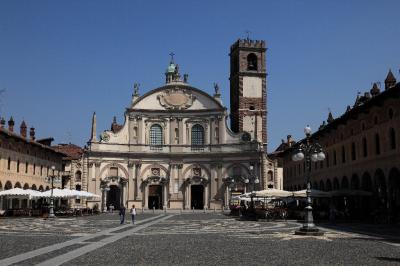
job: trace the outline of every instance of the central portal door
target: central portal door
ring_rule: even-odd
[[[162,186],[160,185],[150,185],[149,187],[148,206],[149,209],[154,209],[152,208],[158,209],[162,209]]]
[[[108,207],[112,205],[115,209],[119,209],[121,206],[121,192],[119,186],[115,185],[110,185],[110,189],[108,192],[107,201],[107,205]]]
[[[204,186],[202,185],[192,185],[191,188],[191,209],[203,209],[204,205]]]

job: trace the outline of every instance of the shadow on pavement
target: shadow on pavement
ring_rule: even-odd
[[[396,258],[384,257],[374,257],[377,259],[381,261],[397,262],[400,262],[400,258]]]

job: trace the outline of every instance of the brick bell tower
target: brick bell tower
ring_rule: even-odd
[[[256,140],[263,144],[266,151],[267,147],[267,130],[266,83],[266,66],[265,53],[266,55],[265,41],[255,40],[248,39],[240,39],[231,46],[230,53],[230,94],[231,128],[234,132],[248,132],[251,136],[251,140]]]

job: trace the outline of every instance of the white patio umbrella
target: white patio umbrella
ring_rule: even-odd
[[[71,194],[75,196],[75,197],[90,198],[95,198],[102,197],[98,195],[90,192],[84,191],[73,190],[69,190]]]
[[[42,192],[40,191],[30,189],[26,189],[26,191],[27,191],[31,194],[31,198],[41,198],[42,196]]]
[[[54,190],[53,188],[53,198],[73,198],[74,196],[70,191],[66,191],[62,189],[55,188]],[[46,198],[50,198],[51,196],[51,190],[49,190],[42,193],[42,197]]]
[[[293,193],[288,191],[275,189],[268,189],[264,190],[258,191],[253,192],[253,196],[254,195],[257,197],[279,197],[283,198],[285,197],[289,197],[293,195]]]
[[[20,188],[12,188],[14,189],[5,190],[0,192],[0,196],[5,196],[9,198],[22,198],[26,199],[27,198],[29,199],[33,197],[37,197],[39,195],[36,191],[28,189],[25,190]]]
[[[331,197],[331,193],[329,192],[325,192],[320,190],[312,189],[311,190],[311,197],[316,198],[327,198]],[[293,196],[296,197],[304,198],[307,197],[306,193],[306,189],[302,190],[293,192]]]

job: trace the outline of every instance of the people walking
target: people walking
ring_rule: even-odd
[[[126,210],[124,206],[121,206],[119,213],[120,219],[120,224],[123,224],[125,220],[125,210]]]
[[[131,211],[130,211],[132,219],[132,224],[136,223],[135,222],[136,210],[135,205],[132,205]]]

